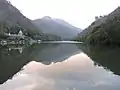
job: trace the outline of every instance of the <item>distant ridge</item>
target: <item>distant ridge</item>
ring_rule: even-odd
[[[77,36],[77,34],[81,32],[81,29],[75,27],[71,25],[63,20],[59,19],[54,19],[48,16],[46,16],[41,19],[34,20],[33,23],[39,28],[40,28],[41,31],[45,34],[50,34],[58,36],[62,38],[63,39],[71,39]]]

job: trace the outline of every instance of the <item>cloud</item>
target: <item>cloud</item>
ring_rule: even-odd
[[[63,20],[67,21],[73,25],[81,28],[85,28],[89,25],[94,21],[94,17],[97,16],[101,15],[105,15],[111,12],[120,5],[120,0],[110,0],[112,1],[106,0],[11,0],[12,4],[13,4],[25,15],[31,19],[35,19],[40,18],[44,16],[50,16],[56,18],[65,19]]]

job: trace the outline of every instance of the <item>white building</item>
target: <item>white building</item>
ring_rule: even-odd
[[[7,34],[8,33],[4,34],[10,37],[16,39],[14,38],[19,39],[24,39],[25,37],[25,36],[21,30],[17,33],[19,34],[14,34],[9,33]]]

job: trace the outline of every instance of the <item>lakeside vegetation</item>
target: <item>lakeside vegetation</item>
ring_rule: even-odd
[[[81,35],[82,36],[78,35],[78,37],[73,40],[80,41],[81,41],[87,44],[94,45],[120,45],[120,15],[118,15],[118,9],[120,12],[120,8],[119,8],[113,12],[114,13],[116,13],[112,15],[114,16],[110,16],[111,14],[107,16],[107,18],[104,23],[100,23],[102,24],[96,26],[91,29],[93,30],[89,30],[89,28],[86,30],[88,31],[87,34]],[[93,25],[92,23],[91,26]],[[95,22],[94,23],[95,25]]]
[[[36,40],[40,40],[44,41],[49,40],[47,41],[56,40],[61,40],[61,38],[57,36],[48,34],[41,34],[37,32],[33,32],[36,30],[31,31],[33,30],[28,30],[23,28],[17,24],[15,25],[10,26],[5,23],[0,23],[0,40],[4,40],[8,41],[8,40],[12,40],[17,41],[15,40],[20,40],[22,38],[18,39],[17,37],[17,39],[14,37],[11,39],[10,36],[5,35],[10,33],[13,34],[18,34],[20,30],[22,31],[25,36],[25,39],[23,40],[30,40],[31,39]]]

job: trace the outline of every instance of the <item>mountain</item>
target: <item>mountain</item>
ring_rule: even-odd
[[[34,39],[49,40],[61,40],[61,38],[55,35],[47,34],[43,34],[40,29],[33,24],[33,21],[24,16],[21,12],[8,1],[6,0],[0,0],[0,39],[4,39],[2,38],[6,39],[6,36],[4,36],[4,33],[18,33],[20,29],[22,30],[25,35],[30,37]]]
[[[77,37],[77,34],[81,32],[81,29],[75,27],[69,24],[63,20],[58,19],[54,19],[48,16],[46,16],[41,19],[34,20],[33,23],[39,28],[40,28],[41,31],[45,34],[50,34],[58,36],[62,38],[63,39],[71,39],[75,37],[76,35]]]
[[[120,7],[119,7],[116,9],[111,13],[105,16],[101,16],[98,18],[96,18],[96,21],[95,21],[87,28],[81,32],[77,38],[77,40],[81,40],[81,38],[88,43],[93,44],[108,44],[106,45],[115,44],[120,44]]]
[[[41,34],[40,30],[33,24],[31,20],[26,17],[15,7],[8,1],[6,0],[0,0],[0,25],[1,27],[0,28],[3,26],[3,27],[7,27],[8,28],[18,26],[24,29],[24,31],[23,32],[31,34]],[[10,29],[0,29],[0,30],[0,34],[6,32],[10,31],[8,30]],[[16,29],[15,28],[12,32],[14,33]]]

